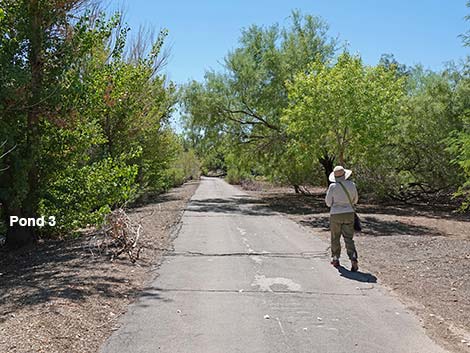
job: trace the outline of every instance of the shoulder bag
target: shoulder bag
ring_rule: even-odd
[[[340,182],[338,182],[344,191],[348,199],[350,204],[354,211],[354,230],[359,232],[363,229],[362,228],[361,222],[356,212],[349,193],[345,186]]]

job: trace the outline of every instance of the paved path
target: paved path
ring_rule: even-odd
[[[182,226],[174,245],[174,252],[167,255],[158,276],[122,319],[122,327],[116,331],[102,348],[101,353],[230,353],[234,352],[253,353],[297,352],[342,353],[442,353],[446,352],[426,336],[417,319],[395,298],[373,281],[375,277],[365,273],[352,274],[345,269],[339,272],[329,265],[328,244],[318,238],[310,231],[281,216],[267,210],[243,193],[219,179],[204,178],[183,216]]]

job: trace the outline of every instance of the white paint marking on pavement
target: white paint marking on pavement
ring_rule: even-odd
[[[279,318],[277,317],[276,319],[278,323],[280,328],[283,335],[285,336],[285,332],[281,322]]]
[[[248,238],[247,240],[244,236],[242,239],[242,240],[247,249],[247,250],[249,253],[253,253],[254,251],[251,247],[249,243],[248,242]]]
[[[246,230],[242,229],[244,228],[237,227],[238,232],[239,231],[242,236],[246,235]]]
[[[242,240],[244,244],[247,249],[248,253],[253,253],[254,251],[251,247],[249,243],[247,238],[243,237],[242,236]],[[258,256],[251,256],[250,259],[252,259],[255,263],[259,265],[262,264],[262,259]]]
[[[332,327],[326,327],[322,325],[316,325],[314,326],[313,327],[313,328],[317,328],[324,329],[330,331],[340,331],[336,328]]]
[[[301,285],[295,282],[290,279],[281,277],[268,278],[263,275],[256,275],[254,280],[251,285],[254,286],[259,286],[260,291],[267,291],[272,292],[271,286],[276,285],[281,285],[286,286],[289,291],[301,291]]]

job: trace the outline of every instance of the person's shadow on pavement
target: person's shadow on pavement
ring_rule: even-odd
[[[342,277],[361,282],[372,283],[376,283],[377,281],[377,277],[369,273],[364,273],[359,271],[355,272],[352,272],[342,266],[338,266],[338,271]]]

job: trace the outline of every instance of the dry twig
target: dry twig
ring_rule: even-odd
[[[106,216],[105,223],[99,231],[95,235],[102,235],[103,239],[99,242],[96,242],[94,247],[97,247],[99,253],[104,252],[111,257],[111,261],[123,254],[127,254],[132,263],[134,263],[139,259],[139,255],[142,248],[139,244],[139,239],[143,228],[141,222],[146,216],[141,218],[138,223],[133,221],[122,208],[120,208],[115,210]]]

